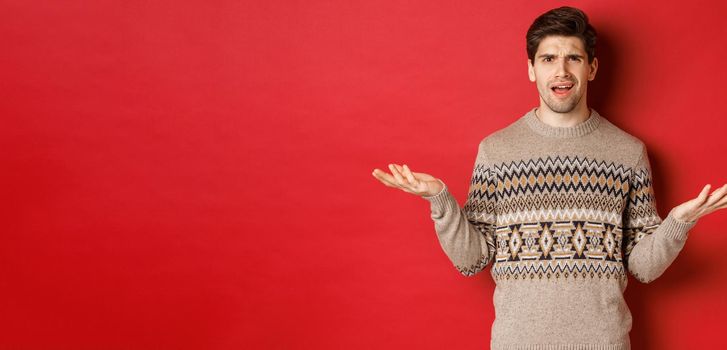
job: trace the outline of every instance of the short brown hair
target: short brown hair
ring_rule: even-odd
[[[547,11],[536,18],[529,28],[526,35],[526,47],[529,60],[534,61],[534,57],[540,43],[545,37],[553,35],[568,36],[574,36],[581,39],[588,57],[588,62],[592,63],[595,53],[595,49],[597,37],[596,32],[592,25],[588,23],[588,18],[584,12],[579,9],[571,7],[564,6]]]

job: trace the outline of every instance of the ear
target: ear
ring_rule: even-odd
[[[531,82],[535,82],[535,74],[533,65],[531,59],[528,59],[528,71],[529,79]]]
[[[591,64],[590,65],[590,71],[588,76],[588,80],[591,81],[595,79],[596,74],[598,67],[598,60],[595,56]]]

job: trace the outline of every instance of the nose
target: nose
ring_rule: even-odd
[[[563,59],[559,59],[557,64],[556,71],[556,77],[561,78],[568,78],[571,76],[568,70],[567,63],[567,58],[561,58]]]

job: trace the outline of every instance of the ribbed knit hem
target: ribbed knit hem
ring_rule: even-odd
[[[631,350],[630,343],[610,344],[530,344],[508,345],[499,345],[491,342],[491,350]]]
[[[678,219],[673,216],[673,208],[667,216],[660,225],[659,229],[663,230],[663,234],[667,237],[678,240],[685,240],[688,236],[688,231],[694,226],[695,226],[698,220],[692,221],[683,221]]]
[[[442,198],[445,197],[445,191],[448,191],[446,184],[439,179],[437,179],[442,185],[443,186],[442,190],[438,193],[432,196],[423,196],[421,197],[429,201],[440,201],[440,202],[445,199]]]
[[[422,195],[422,198],[426,199],[431,204],[431,208],[433,217],[438,217],[442,215],[447,212],[447,208],[457,208],[460,206],[449,191],[449,190],[442,180],[438,181],[442,183],[442,190],[438,193],[432,196],[427,197]]]
[[[538,134],[549,137],[562,138],[572,138],[586,135],[597,129],[600,124],[602,116],[591,108],[588,119],[574,126],[568,127],[557,127],[547,124],[539,119],[536,115],[535,110],[538,108],[533,108],[522,117],[530,128]]]

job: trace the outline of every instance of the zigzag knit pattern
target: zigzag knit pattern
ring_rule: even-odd
[[[554,156],[499,164],[489,167],[478,163],[474,169],[467,200],[463,209],[471,223],[476,226],[488,243],[490,256],[496,258],[492,273],[494,279],[541,278],[626,278],[624,261],[636,243],[655,229],[661,221],[656,212],[651,179],[647,169],[643,168],[637,172],[623,165],[576,156]],[[483,255],[473,264],[455,266],[462,274],[470,276],[482,270],[488,262],[488,256]],[[626,229],[620,224],[625,205],[629,222],[639,224]],[[576,218],[593,218],[587,222]],[[496,211],[506,214],[494,215]]]

